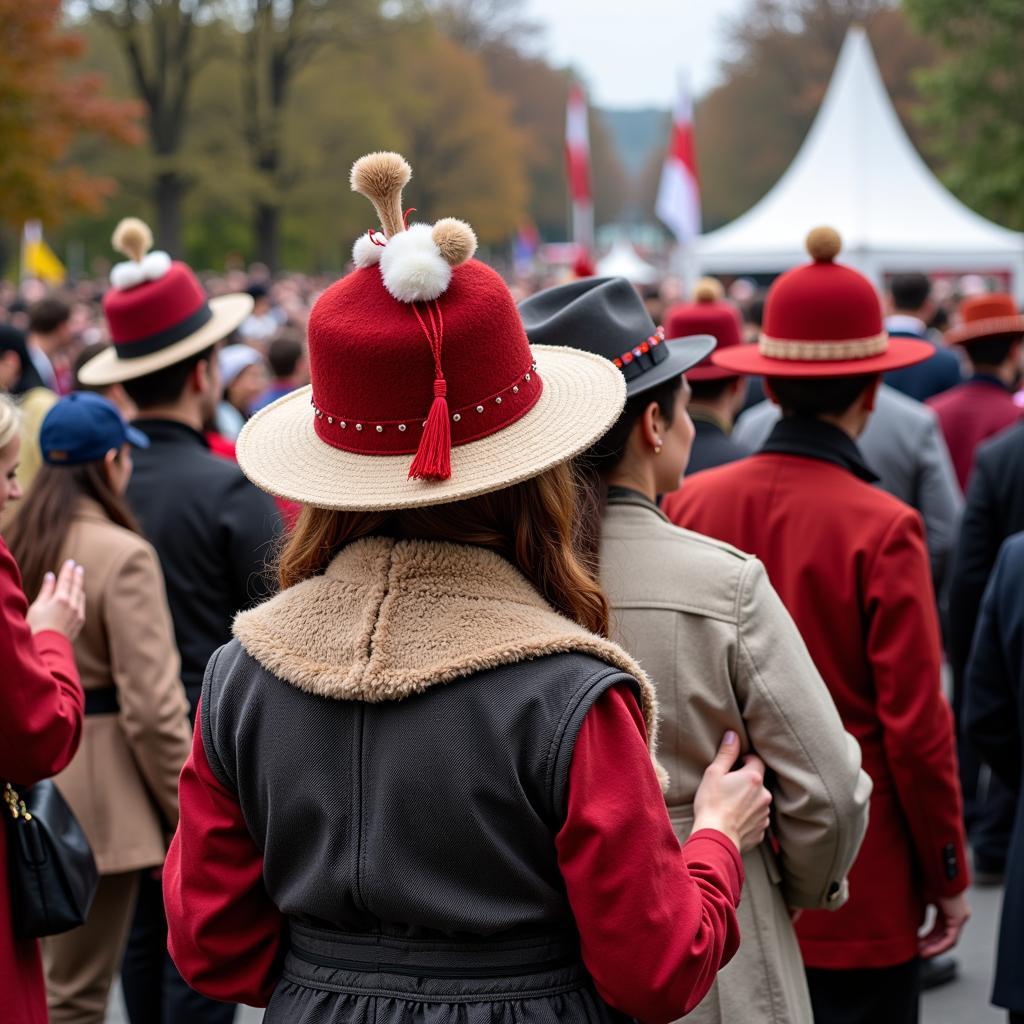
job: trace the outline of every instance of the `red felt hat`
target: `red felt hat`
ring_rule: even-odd
[[[944,335],[949,344],[967,344],[993,337],[1006,336],[1024,336],[1024,320],[1011,296],[1003,293],[974,296],[964,299],[958,310],[959,322]]]
[[[766,298],[762,330],[758,344],[735,347],[712,355],[713,364],[736,373],[786,377],[831,377],[881,373],[923,361],[935,352],[928,342],[889,337],[885,330],[879,297],[870,281],[852,268],[833,262],[842,247],[838,233],[830,228],[816,228],[807,237],[807,249],[815,262],[787,271],[773,283]]]
[[[384,230],[363,235],[352,250],[357,270],[325,290],[311,312],[308,332],[311,383],[254,415],[238,438],[237,455],[243,471],[260,487],[284,498],[321,507],[356,510],[402,508],[453,501],[518,483],[570,458],[599,438],[616,420],[626,397],[622,375],[605,359],[575,350],[529,345],[514,299],[498,273],[472,258],[477,242],[468,224],[450,219],[405,228],[400,194],[412,171],[398,154],[372,154],[354,165],[351,185],[374,202]]]
[[[81,382],[90,386],[104,386],[145,376],[204,351],[234,331],[252,310],[254,300],[244,293],[209,298],[190,268],[161,251],[150,251],[153,237],[147,224],[135,218],[126,218],[119,223],[113,235],[113,246],[130,258],[114,266],[111,273],[111,287],[103,297],[103,306],[113,344],[84,365],[78,374]]]
[[[715,278],[704,278],[696,285],[692,302],[676,304],[667,311],[665,325],[667,337],[674,338],[697,334],[711,334],[717,341],[716,351],[742,345],[742,322],[736,306],[724,300],[724,291],[720,283]],[[734,372],[715,365],[710,355],[694,367],[686,371],[687,379],[697,381],[722,380],[739,375]]]

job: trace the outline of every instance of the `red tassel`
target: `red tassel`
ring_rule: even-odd
[[[409,472],[409,479],[440,480],[450,479],[451,474],[451,432],[448,405],[446,398],[447,388],[445,378],[439,378],[434,381],[434,399],[428,413],[421,440]]]

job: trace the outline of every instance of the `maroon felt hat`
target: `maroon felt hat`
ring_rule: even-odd
[[[189,266],[173,259],[165,252],[151,251],[152,235],[147,225],[134,217],[120,221],[113,235],[113,246],[130,258],[111,269],[111,286],[103,297],[103,306],[113,344],[84,365],[78,374],[81,382],[90,386],[102,386],[146,376],[205,350],[235,330],[252,310],[254,300],[244,293],[209,298]]]
[[[757,345],[743,345],[712,354],[714,364],[735,373],[787,377],[833,377],[880,373],[921,362],[935,352],[928,342],[889,337],[885,329],[879,297],[870,281],[856,270],[834,262],[842,246],[838,233],[830,228],[816,228],[807,237],[807,248],[814,262],[786,272],[773,283],[766,298],[761,336]]]
[[[742,323],[739,312],[734,305],[724,299],[724,291],[720,283],[715,278],[704,278],[696,285],[692,302],[671,306],[665,317],[666,332],[671,338],[694,334],[709,334],[717,340],[716,351],[742,345]],[[722,380],[739,375],[732,371],[715,365],[710,354],[697,365],[686,371],[687,379],[695,381]]]
[[[477,240],[468,224],[451,219],[405,227],[400,194],[412,171],[398,154],[380,153],[364,157],[353,166],[352,187],[372,200],[384,228],[359,237],[352,252],[357,269],[325,291],[312,310],[308,327],[311,384],[256,413],[238,438],[237,455],[244,472],[261,488],[291,500],[329,508],[363,510],[409,507],[452,501],[504,487],[536,475],[584,450],[613,424],[625,400],[622,376],[608,361],[576,350],[529,345],[514,299],[499,274],[473,258]]]

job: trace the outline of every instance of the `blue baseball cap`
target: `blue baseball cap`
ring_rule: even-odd
[[[58,401],[44,418],[40,431],[39,441],[44,461],[48,464],[67,466],[100,461],[112,449],[119,450],[127,442],[137,448],[149,448],[149,439],[141,431],[127,424],[114,404],[98,394],[89,392],[74,392]]]

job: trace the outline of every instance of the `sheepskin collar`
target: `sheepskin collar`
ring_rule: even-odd
[[[399,541],[375,537],[351,543],[336,556],[323,575],[303,582],[235,618],[234,633],[245,650],[268,671],[304,691],[327,698],[375,702],[401,699],[436,685],[492,668],[557,653],[587,653],[625,671],[638,679],[652,752],[656,733],[656,702],[653,685],[636,662],[617,645],[591,633],[553,610],[518,571],[498,554],[477,547],[422,541]]]

